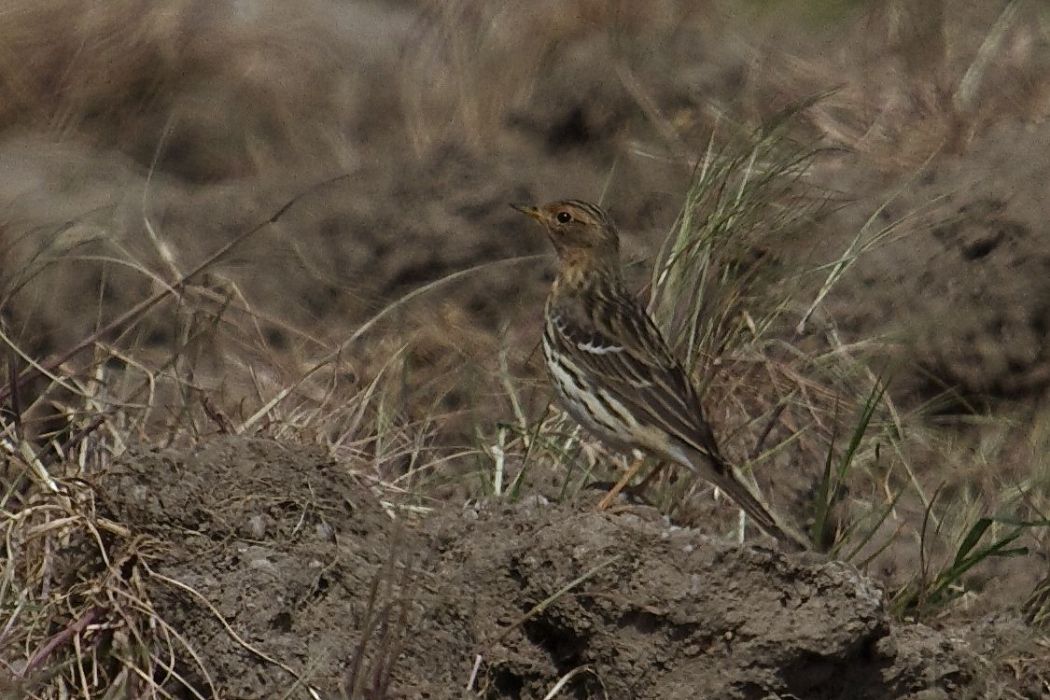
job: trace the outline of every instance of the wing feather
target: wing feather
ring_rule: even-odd
[[[587,310],[587,314],[550,312],[549,338],[559,352],[570,354],[574,363],[584,372],[600,377],[603,387],[632,411],[639,421],[656,426],[697,450],[710,456],[717,465],[722,463],[713,434],[704,419],[698,395],[684,369],[673,355],[659,330],[641,305],[632,298],[614,291],[595,294],[578,307]]]

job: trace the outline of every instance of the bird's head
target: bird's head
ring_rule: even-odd
[[[542,224],[564,264],[619,264],[619,245],[617,231],[604,211],[596,205],[578,200],[563,200],[539,206],[514,205],[510,206]]]

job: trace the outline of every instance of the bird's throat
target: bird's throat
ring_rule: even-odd
[[[617,256],[601,255],[592,250],[586,249],[574,249],[561,252],[559,272],[556,285],[562,292],[571,291],[576,291],[599,285],[621,280],[620,264]]]

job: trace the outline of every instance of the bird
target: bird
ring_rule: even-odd
[[[538,206],[511,203],[511,207],[542,224],[559,258],[558,270],[545,304],[542,346],[546,370],[557,401],[561,408],[598,440],[620,451],[638,450],[683,467],[711,483],[729,496],[760,528],[790,550],[810,549],[809,541],[776,518],[721,453],[709,423],[705,419],[698,390],[643,304],[627,290],[622,273],[618,230],[601,206],[572,198]]]

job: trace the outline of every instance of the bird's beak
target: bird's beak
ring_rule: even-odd
[[[515,204],[511,203],[510,206],[516,210],[535,220],[542,222],[543,218],[540,209],[534,206]]]

